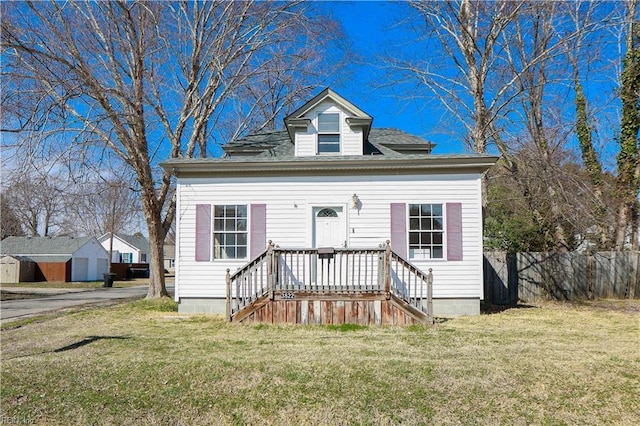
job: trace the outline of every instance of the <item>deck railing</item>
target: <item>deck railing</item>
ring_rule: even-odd
[[[276,290],[297,290],[309,292],[361,292],[382,290],[381,283],[381,258],[384,253],[384,249],[344,249],[340,248],[298,249],[276,249],[274,251],[275,264],[278,268],[277,275]]]
[[[394,252],[388,250],[387,255],[389,259],[387,263],[390,272],[385,278],[390,281],[389,291],[412,306],[427,314],[430,323],[433,323],[433,277],[432,268],[429,268],[428,273],[423,272],[408,261],[404,259]]]
[[[392,251],[388,241],[379,248],[365,249],[324,248],[302,249],[283,249],[276,246],[270,241],[267,250],[232,275],[227,269],[227,318],[259,298],[275,291],[293,291],[309,293],[381,293],[392,294],[425,313],[432,319],[432,289],[433,277],[430,268],[428,275]]]

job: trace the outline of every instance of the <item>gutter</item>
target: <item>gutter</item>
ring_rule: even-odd
[[[365,157],[327,161],[317,160],[254,161],[226,161],[218,159],[204,159],[190,160],[182,159],[165,161],[159,165],[170,173],[178,177],[185,176],[215,176],[279,174],[296,174],[307,173],[327,175],[360,172],[370,173],[375,172],[397,174],[411,174],[440,172],[441,173],[482,173],[495,164],[500,157],[484,155],[445,157],[427,156],[397,159],[389,159],[377,157]]]

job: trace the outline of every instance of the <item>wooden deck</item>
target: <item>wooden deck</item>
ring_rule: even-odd
[[[433,323],[432,306],[432,273],[425,274],[407,261],[393,253],[389,245],[375,249],[279,249],[271,243],[263,254],[232,275],[227,270],[227,319],[234,322],[254,322],[278,324],[328,324],[397,325],[420,323]]]

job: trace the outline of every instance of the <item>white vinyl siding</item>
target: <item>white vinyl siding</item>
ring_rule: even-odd
[[[179,178],[178,201],[180,219],[176,258],[179,273],[176,277],[179,297],[226,297],[225,276],[227,267],[233,273],[245,264],[247,260],[230,260],[209,263],[195,262],[195,205],[205,203],[214,205],[262,203],[266,205],[266,238],[283,248],[312,247],[312,212],[314,207],[344,205],[347,225],[347,245],[351,248],[375,248],[390,238],[390,203],[422,204],[426,202],[444,205],[448,202],[462,203],[463,261],[449,262],[444,259],[415,260],[414,264],[425,271],[433,267],[434,279],[434,298],[482,298],[482,249],[480,180],[477,174],[451,175],[379,176],[346,176],[230,178],[209,179],[203,178]],[[352,208],[352,197],[355,192],[362,203],[358,209]]]

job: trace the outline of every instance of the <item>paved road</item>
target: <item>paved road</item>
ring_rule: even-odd
[[[84,291],[72,290],[48,289],[51,291],[37,291],[40,289],[12,288],[2,288],[6,291],[11,291],[42,294],[43,297],[15,300],[0,301],[0,322],[6,322],[30,316],[37,315],[57,310],[87,305],[112,303],[122,300],[145,297],[149,286],[143,285],[128,288],[110,288],[88,289]],[[173,286],[167,286],[168,293],[173,294]]]

